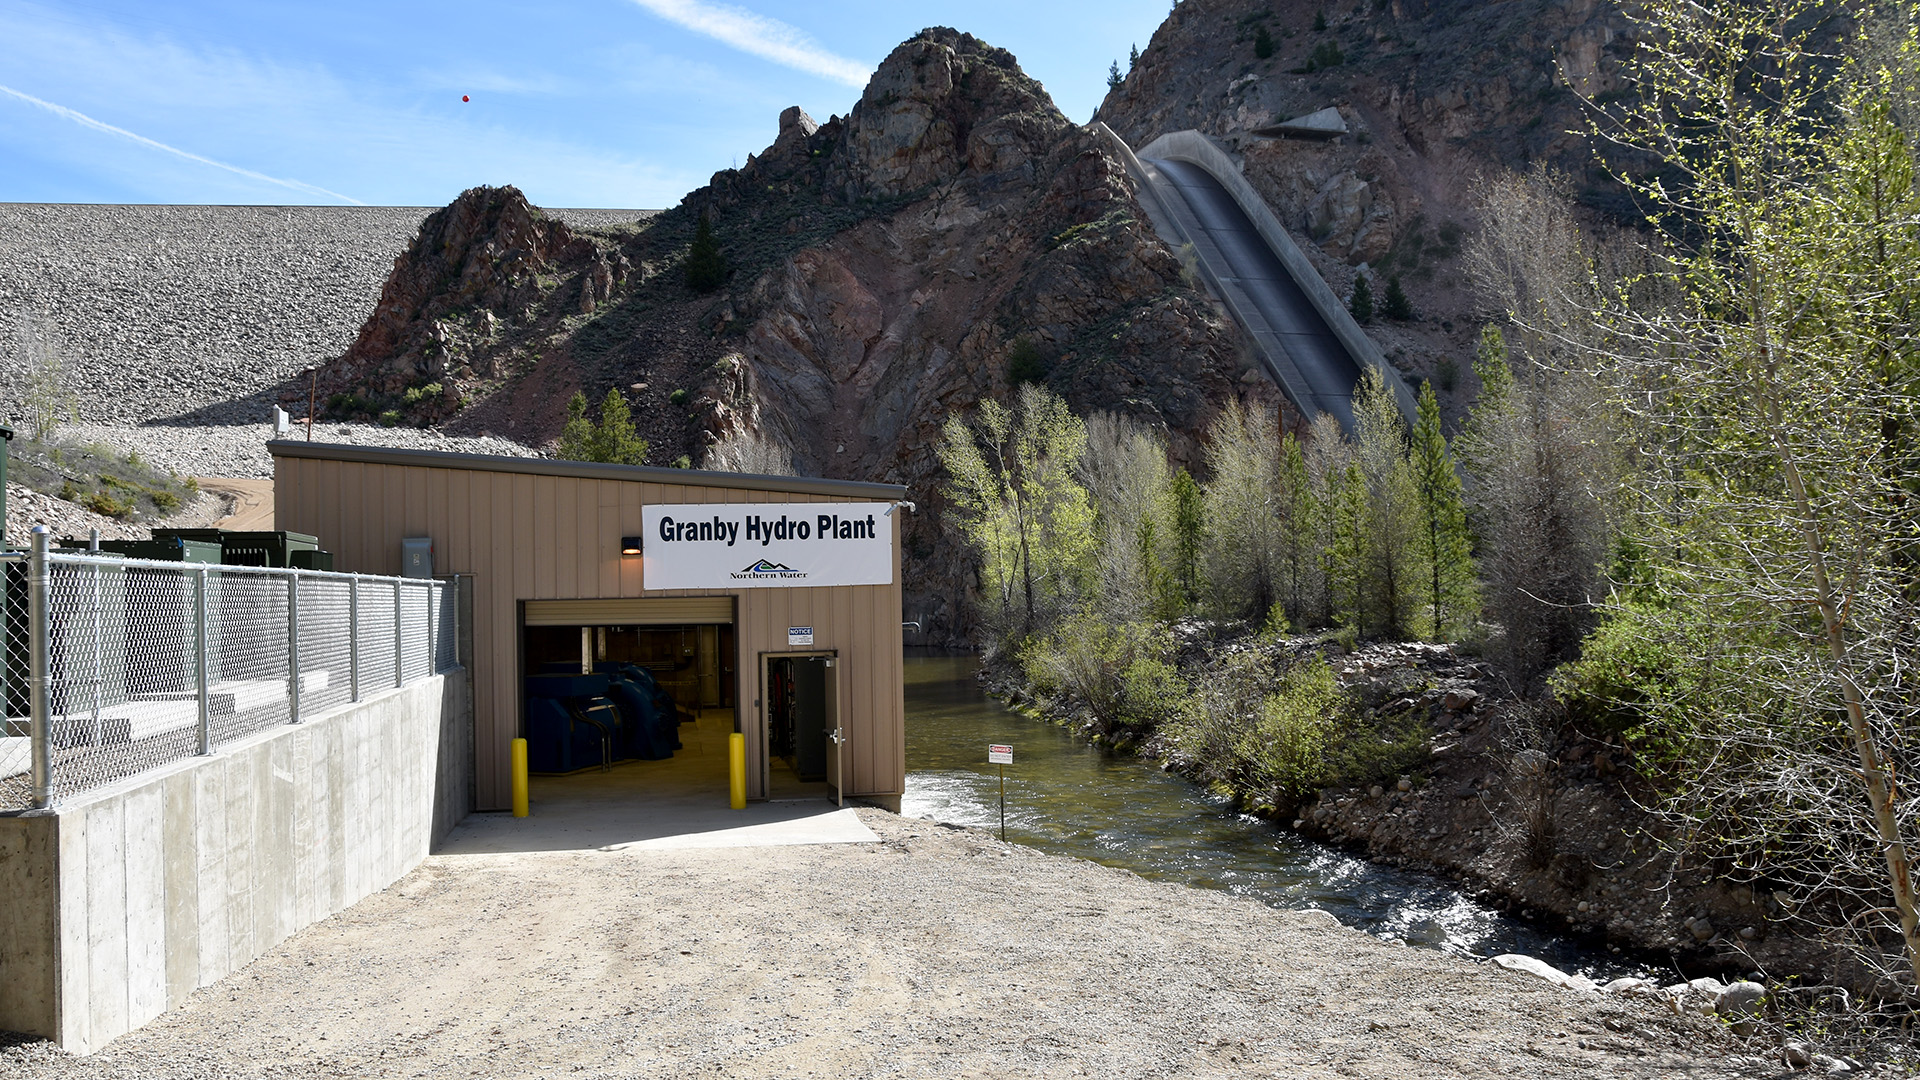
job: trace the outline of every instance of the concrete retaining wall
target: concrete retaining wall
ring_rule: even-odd
[[[471,804],[471,689],[467,670],[459,669],[225,747],[213,756],[190,758],[64,802],[53,810],[0,818],[0,1028],[48,1037],[72,1052],[89,1053],[243,966],[297,931],[385,888],[420,863]]]

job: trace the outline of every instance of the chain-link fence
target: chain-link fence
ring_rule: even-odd
[[[212,752],[217,746],[448,670],[456,664],[456,592],[447,582],[291,570],[157,562],[62,552],[0,554],[0,812],[36,807],[181,758]]]

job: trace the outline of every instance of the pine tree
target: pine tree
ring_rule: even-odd
[[[1439,407],[1430,383],[1422,386],[1412,439],[1411,456],[1419,513],[1421,560],[1427,564],[1430,610],[1429,637],[1441,641],[1448,640],[1448,630],[1470,612],[1475,582],[1461,482],[1455,470],[1441,428]]]
[[[1424,568],[1419,565],[1416,485],[1407,450],[1406,428],[1392,393],[1378,369],[1368,369],[1354,398],[1356,455],[1366,483],[1366,557],[1362,563],[1365,601],[1362,622],[1393,638],[1407,636],[1417,609],[1418,592],[1423,591]]]
[[[649,447],[646,440],[639,437],[632,422],[629,407],[618,388],[610,388],[601,406],[601,419],[597,425],[588,415],[589,404],[584,392],[577,392],[569,402],[568,417],[560,438],[558,456],[567,460],[633,465],[643,465]]]
[[[1335,617],[1339,624],[1358,632],[1364,620],[1367,567],[1370,556],[1367,482],[1358,461],[1353,461],[1329,480],[1333,502],[1331,507],[1332,541],[1327,550],[1329,589]]]
[[[1364,324],[1371,322],[1374,307],[1371,289],[1365,274],[1356,275],[1350,305],[1350,313],[1357,322]]]
[[[1120,70],[1116,59],[1110,66],[1106,82],[1110,91],[1118,90],[1124,83],[1125,79]]]
[[[694,238],[688,252],[685,269],[687,285],[697,292],[711,292],[723,285],[726,278],[726,266],[724,258],[707,216],[703,214],[699,220]]]
[[[1129,66],[1128,70],[1130,74],[1137,66],[1140,58],[1140,54],[1137,45],[1130,47]]]
[[[1273,54],[1275,46],[1270,31],[1264,24],[1257,29],[1254,41],[1254,48],[1255,56],[1259,59],[1269,59]]]
[[[1398,274],[1389,277],[1388,286],[1382,303],[1382,313],[1386,318],[1396,321],[1407,321],[1413,318],[1413,309],[1410,301],[1403,289]]]
[[[1311,616],[1313,599],[1316,595],[1320,560],[1315,541],[1322,531],[1319,519],[1323,509],[1315,493],[1306,458],[1299,441],[1291,432],[1282,438],[1280,469],[1280,497],[1284,524],[1283,553],[1287,608],[1290,618],[1297,624],[1305,624]]]

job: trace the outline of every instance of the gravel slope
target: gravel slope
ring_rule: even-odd
[[[432,208],[0,204],[0,400],[19,386],[16,331],[23,318],[37,318],[55,326],[74,377],[83,421],[122,424],[172,416],[210,424],[258,422],[266,412],[260,391],[346,350],[371,311],[393,263]],[[650,212],[634,210],[553,210],[554,215],[586,227],[632,221]]]
[[[1411,1078],[1733,1076],[1771,1073],[1756,1059],[1738,1059],[1719,1024],[1633,1001],[1562,990],[1533,978],[1423,950],[1392,947],[1313,912],[1281,912],[1230,894],[1148,882],[1129,873],[995,841],[988,834],[860,810],[883,843],[804,847],[435,857],[394,887],[296,936],[257,962],[89,1059],[71,1058],[39,1042],[0,1049],[0,1077],[599,1077],[1232,1077],[1245,1076]]]

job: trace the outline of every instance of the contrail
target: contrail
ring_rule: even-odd
[[[304,182],[278,178],[192,153],[100,121],[72,109],[37,98],[0,84],[0,92],[89,128],[122,137],[194,162],[210,166],[246,177],[303,192],[322,195],[355,205],[367,205],[349,196]]]
[[[695,0],[632,0],[636,4],[669,21],[775,63],[856,87],[865,87],[872,71],[868,65],[825,51],[797,27],[732,6]]]

